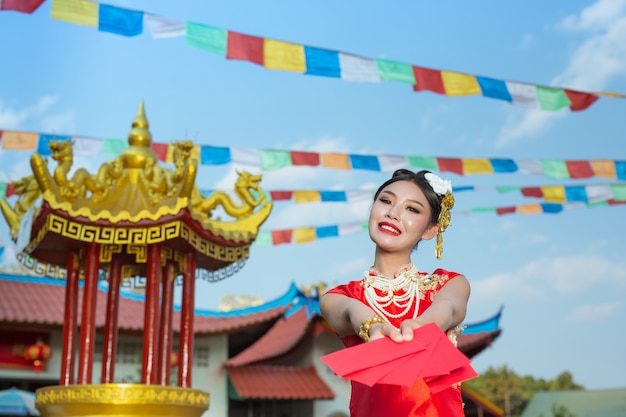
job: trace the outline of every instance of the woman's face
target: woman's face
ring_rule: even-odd
[[[380,248],[389,252],[411,252],[420,239],[430,239],[436,235],[438,228],[438,224],[430,224],[431,208],[422,190],[412,182],[402,180],[390,184],[381,191],[372,205],[369,221],[369,233],[372,240]]]

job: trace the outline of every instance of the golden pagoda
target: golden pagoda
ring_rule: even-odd
[[[73,163],[73,143],[69,141],[51,141],[49,147],[56,166],[51,170],[45,157],[35,152],[31,158],[32,174],[13,183],[18,199],[13,207],[5,200],[0,200],[0,205],[23,264],[41,274],[66,279],[65,316],[60,385],[37,390],[36,404],[43,417],[114,415],[119,416],[198,416],[208,409],[210,394],[191,388],[195,278],[200,272],[226,277],[236,272],[248,258],[250,246],[256,238],[260,227],[270,214],[272,206],[260,187],[261,176],[239,171],[234,190],[241,203],[236,203],[225,191],[216,191],[204,197],[195,183],[198,165],[192,141],[178,141],[170,145],[173,168],[162,166],[152,148],[152,138],[142,101],[128,136],[128,146],[118,157],[101,165],[95,173],[79,167],[70,175]],[[114,384],[119,292],[121,282],[131,276],[139,276],[145,279],[145,308],[141,384]],[[105,320],[101,381],[93,385],[92,371],[95,343],[95,305],[98,282],[102,277],[108,281],[107,316]],[[182,298],[179,348],[178,387],[169,386],[173,335],[172,326],[174,282],[182,274]],[[78,311],[79,279],[84,279],[82,311]],[[230,222],[216,217],[217,210],[231,217]],[[78,345],[78,358],[74,353]]]

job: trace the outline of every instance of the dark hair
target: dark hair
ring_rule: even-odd
[[[392,177],[383,183],[377,190],[374,196],[374,202],[382,190],[389,185],[398,181],[408,181],[413,183],[421,189],[425,196],[431,208],[431,224],[437,224],[441,209],[441,203],[443,196],[439,196],[432,188],[424,176],[431,171],[425,170],[415,172],[405,169],[398,169],[393,173]]]

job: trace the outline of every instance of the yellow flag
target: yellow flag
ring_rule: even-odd
[[[32,150],[37,148],[38,144],[39,134],[31,132],[5,131],[2,134],[2,148],[8,150]]]
[[[464,158],[460,161],[462,162],[463,170],[464,175],[475,174],[489,174],[493,173],[493,167],[488,159],[476,159]]]
[[[314,202],[321,201],[321,194],[317,191],[297,191],[297,190],[293,192],[294,198],[295,203],[309,203]]]
[[[566,201],[565,190],[564,186],[543,186],[539,188],[541,188],[543,196],[545,201],[550,202],[558,203],[562,203]]]
[[[51,9],[51,18],[77,24],[93,27],[97,27],[99,19],[99,4],[94,2],[83,0],[52,0]]]
[[[461,73],[445,71],[441,71],[442,78],[446,96],[457,96],[481,94],[482,91],[475,76]]]
[[[293,230],[293,234],[294,240],[296,244],[307,243],[315,240],[316,238],[315,228],[311,227],[307,227],[305,228],[297,228]]]
[[[302,45],[268,39],[264,39],[264,68],[271,69],[298,72],[304,73],[306,70],[306,63],[305,59],[304,46]]]

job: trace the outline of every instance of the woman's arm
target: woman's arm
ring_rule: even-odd
[[[400,330],[405,341],[412,340],[414,331],[421,326],[430,323],[436,323],[444,332],[460,324],[465,318],[470,291],[470,284],[464,275],[459,275],[449,280],[435,295],[432,304],[417,319],[405,320],[401,325]]]
[[[361,323],[377,314],[372,309],[358,300],[340,294],[326,293],[320,298],[320,309],[323,317],[336,332],[341,336],[345,336],[354,334],[358,334]]]
[[[369,340],[374,340],[383,337],[388,337],[397,342],[409,341],[413,339],[414,331],[421,326],[434,322],[445,332],[461,323],[465,317],[470,291],[469,281],[462,275],[458,275],[450,280],[437,292],[430,307],[421,315],[415,319],[406,320],[401,324],[400,332],[390,324],[373,323],[370,328]],[[326,293],[320,298],[320,309],[323,317],[340,336],[345,336],[359,333],[361,323],[377,314],[368,306],[357,300],[340,294]]]
[[[358,300],[340,294],[326,293],[320,298],[320,309],[323,317],[333,329],[341,336],[358,335],[362,323],[366,320],[378,315],[371,308]],[[391,324],[385,323],[372,323],[370,329],[369,335],[371,340],[387,336],[398,342],[403,340],[401,335]],[[380,329],[385,329],[381,334]]]

